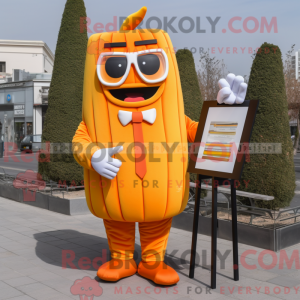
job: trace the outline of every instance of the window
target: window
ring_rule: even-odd
[[[0,72],[4,72],[5,74],[6,70],[6,62],[0,62]]]
[[[27,122],[27,135],[32,135],[33,133],[33,129],[32,122]]]
[[[33,138],[33,142],[41,142],[41,135],[34,135]]]
[[[25,136],[25,138],[21,141],[25,143],[29,143],[30,141],[30,136]]]

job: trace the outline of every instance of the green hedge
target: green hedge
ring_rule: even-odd
[[[181,49],[176,52],[176,57],[179,70],[183,96],[185,112],[186,115],[193,120],[198,122],[199,120],[203,102],[200,89],[196,71],[195,66],[194,59],[192,54],[190,50],[185,49]],[[196,178],[196,174],[190,174],[190,180],[195,182]],[[203,198],[207,193],[201,193]]]
[[[258,206],[266,208],[275,209],[285,207],[289,205],[294,195],[295,185],[295,175],[293,157],[293,146],[291,141],[285,85],[281,52],[278,46],[272,44],[264,43],[256,55],[252,65],[247,94],[245,99],[259,99],[260,102],[251,138],[251,143],[280,143],[282,147],[282,152],[277,154],[250,154],[250,162],[245,162],[240,189],[250,192],[275,196],[275,201],[257,201]],[[244,181],[249,181],[247,189]]]
[[[200,91],[199,84],[195,67],[194,59],[192,54],[190,50],[185,49],[181,49],[176,52],[176,57],[178,65],[183,95],[184,104],[185,110],[185,114],[193,120],[195,121],[199,121],[200,114],[203,102]]]
[[[88,39],[86,30],[81,31],[80,24],[80,18],[86,18],[86,10],[83,0],[67,0],[62,18],[55,54],[55,60],[51,85],[49,93],[48,108],[45,119],[42,137],[42,142],[59,143],[71,143],[76,130],[82,119],[82,105],[83,81],[86,50]],[[50,155],[50,162],[39,163],[39,172],[44,178],[53,180],[57,182],[60,180],[69,183],[73,181],[78,185],[83,178],[83,171],[81,166],[77,164],[72,154]]]

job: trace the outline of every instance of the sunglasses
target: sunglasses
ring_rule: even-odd
[[[103,85],[110,86],[118,86],[124,83],[130,71],[131,64],[133,64],[141,79],[147,83],[157,83],[165,80],[168,74],[168,70],[169,68],[167,55],[163,49],[150,49],[137,52],[109,52],[101,53],[98,60],[97,67],[97,74],[100,81]]]

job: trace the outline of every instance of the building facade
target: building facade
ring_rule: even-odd
[[[35,74],[31,80],[15,82],[9,82],[0,84],[0,127],[1,139],[6,142],[15,143],[14,147],[19,148],[20,143],[26,135],[37,134],[42,134],[43,122],[48,105],[48,92],[51,80],[51,74],[44,73],[42,74]]]
[[[54,56],[46,43],[39,41],[22,41],[0,40],[0,134],[1,140],[11,143],[9,148],[19,148],[20,143],[25,136],[33,134],[36,135],[42,134],[43,122],[48,105],[48,93],[50,86],[54,60]]]
[[[0,73],[6,73],[12,75],[14,69],[18,69],[25,70],[31,73],[52,73],[54,61],[54,56],[47,44],[41,41],[34,41],[12,40],[0,40]]]

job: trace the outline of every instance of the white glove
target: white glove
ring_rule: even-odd
[[[218,81],[218,83],[220,90],[218,93],[217,98],[218,103],[233,104],[240,104],[244,102],[246,94],[247,89],[247,85],[248,84],[244,83],[244,78],[241,76],[235,76],[235,75],[231,73],[227,75],[226,79],[223,78]]]
[[[117,146],[119,147],[110,148],[106,148],[97,150],[93,155],[91,161],[92,166],[96,172],[100,174],[100,175],[109,179],[114,179],[117,174],[122,163],[120,160],[112,158],[113,155],[122,151],[123,150],[123,146]]]

